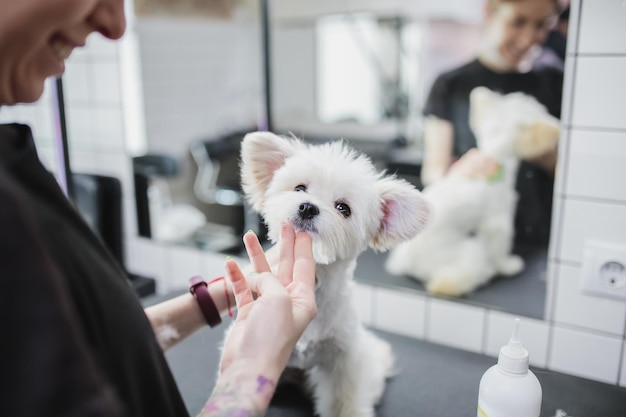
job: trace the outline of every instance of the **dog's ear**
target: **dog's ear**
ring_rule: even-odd
[[[524,128],[515,142],[514,147],[515,152],[520,158],[527,159],[533,159],[555,149],[559,140],[560,132],[560,125],[558,119],[547,114],[546,116],[536,121],[529,126]]]
[[[412,238],[424,228],[431,214],[432,209],[430,204],[425,198],[422,193],[406,181],[391,177],[384,177],[376,182],[375,186],[379,193],[381,201],[383,214],[377,233],[371,240],[370,245],[373,249],[383,251],[402,241]]]
[[[263,131],[248,133],[243,140],[241,150],[241,176],[242,186],[247,198],[255,210],[261,210],[265,194],[273,176],[275,171],[284,165],[286,159],[294,153],[294,145],[291,140],[278,136],[272,133]]]
[[[485,113],[494,105],[495,101],[500,95],[497,93],[483,86],[480,86],[473,89],[470,93],[469,101],[470,103],[469,125],[475,135],[478,135],[477,129],[480,125]]]

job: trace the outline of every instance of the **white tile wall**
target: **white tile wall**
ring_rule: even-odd
[[[87,41],[87,46],[86,50],[92,57],[101,58],[113,57],[114,58],[118,56],[118,52],[121,45],[118,41],[108,39],[101,36],[97,34],[92,34]],[[133,18],[132,17],[126,20],[129,21]],[[132,30],[130,27],[128,30]]]
[[[95,103],[102,104],[107,104],[115,106],[119,108],[121,94],[120,93],[120,79],[118,63],[116,57],[106,59],[104,58],[94,59],[92,68],[93,74],[93,94],[92,99]]]
[[[559,255],[560,259],[576,263],[580,263],[585,239],[591,239],[617,243],[624,242],[626,235],[626,205],[589,200],[582,200],[569,198],[564,201],[564,210]]]
[[[564,113],[562,122],[569,132],[566,149],[560,149],[559,162],[559,178],[556,191],[562,214],[562,220],[552,236],[556,244],[551,251],[550,259],[548,320],[552,327],[551,345],[547,366],[551,369],[614,384],[618,382],[618,371],[624,368],[624,329],[626,318],[626,303],[582,294],[578,289],[582,249],[587,238],[619,244],[626,244],[626,188],[624,184],[626,157],[626,79],[624,75],[626,67],[626,3],[620,0],[575,0],[571,2],[570,27],[568,41],[563,108],[572,110]],[[620,382],[624,386],[623,371]]]
[[[517,316],[492,310],[488,312],[488,317],[486,335],[486,345],[484,351],[487,355],[497,357],[502,346],[508,343],[513,331],[515,318],[520,318],[520,338],[524,347],[529,351],[529,360],[531,365],[544,368],[547,363],[547,356],[549,333],[549,325],[544,321]]]
[[[470,351],[477,352],[482,352],[484,335],[486,311],[481,308],[477,308],[455,302],[432,298],[428,300],[429,308],[427,319],[426,339],[433,342],[451,346]]]
[[[624,343],[622,338],[604,336],[555,325],[553,331],[552,347],[549,356],[550,369],[612,384],[617,384],[620,360]]]
[[[608,333],[618,336],[623,336],[626,323],[626,303],[599,297],[583,294],[579,289],[579,284],[581,277],[581,268],[567,265],[560,265],[558,275],[554,317],[555,322],[577,326]]]
[[[92,75],[90,70],[90,66],[86,64],[87,62],[84,54],[77,57],[73,54],[70,58],[67,64],[64,76],[64,89],[66,104],[69,105],[87,104],[91,99],[92,90],[90,87],[93,83]]]
[[[569,157],[567,167],[567,186],[565,190],[567,194],[603,199],[620,200],[626,203],[626,185],[623,181],[626,177],[626,145],[626,132],[574,130],[571,134],[569,142]]]
[[[75,150],[80,151],[96,151],[95,141],[94,139],[98,133],[95,124],[95,111],[87,105],[83,104],[78,106],[68,104],[66,108],[66,118],[68,137],[68,142],[71,153]]]
[[[423,296],[402,291],[379,287],[374,290],[375,304],[374,313],[373,326],[380,329],[416,338],[424,338],[424,333],[425,301]]]
[[[626,54],[626,25],[623,24],[626,20],[626,4],[620,0],[586,0],[582,1],[581,14],[582,18],[579,30],[579,39],[577,52],[583,54]]]
[[[626,106],[626,83],[623,76],[626,72],[626,56],[579,56],[577,58],[575,74],[571,124],[576,127],[583,127],[619,129],[626,129],[626,120],[623,111]]]
[[[117,106],[112,108],[101,108],[95,115],[94,125],[97,127],[97,132],[94,137],[94,144],[97,149],[104,152],[117,154],[127,156],[125,149],[123,117],[122,110]]]

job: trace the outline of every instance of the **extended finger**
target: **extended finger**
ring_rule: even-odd
[[[278,271],[278,280],[285,286],[292,282],[293,276],[294,254],[294,246],[296,237],[294,229],[290,226],[282,223],[280,231],[280,253]]]
[[[255,233],[251,231],[246,232],[243,238],[246,251],[250,260],[254,271],[258,273],[265,272],[270,272],[271,270],[262,247]]]
[[[305,232],[298,232],[295,238],[294,250],[293,273],[293,281],[302,284],[306,290],[311,292],[313,294],[315,286],[315,262],[312,249],[312,238]]]
[[[294,321],[299,327],[303,331],[315,316],[317,311],[315,292],[315,263],[312,251],[312,239],[306,232],[299,232],[296,236],[294,252],[293,281],[289,289],[290,294],[292,298],[293,313]]]
[[[233,291],[238,309],[240,309],[244,306],[253,301],[252,293],[247,283],[244,275],[238,265],[234,260],[231,259],[226,261],[225,266],[228,277],[232,284]]]

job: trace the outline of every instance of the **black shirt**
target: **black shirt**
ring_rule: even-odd
[[[187,412],[174,380],[138,299],[129,285],[124,271],[86,224],[62,193],[55,180],[39,162],[29,128],[22,125],[0,125],[0,316],[2,320],[2,340],[0,347],[0,414],[10,416],[186,416]]]
[[[560,118],[562,93],[563,73],[557,69],[547,67],[524,73],[514,72],[500,73],[492,71],[476,59],[458,68],[440,75],[435,81],[428,96],[424,111],[425,116],[432,115],[451,122],[454,128],[453,147],[453,155],[456,159],[476,145],[476,139],[469,125],[469,94],[475,87],[482,86],[501,93],[523,92],[534,97],[545,106],[551,115]],[[517,242],[524,242],[545,244],[549,241],[553,191],[553,177],[538,166],[523,161],[519,168],[516,188],[519,194],[515,225]]]

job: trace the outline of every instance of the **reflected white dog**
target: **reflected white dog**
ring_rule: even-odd
[[[514,235],[514,217],[517,200],[515,183],[520,160],[536,157],[556,148],[559,135],[559,122],[546,111],[545,107],[530,96],[520,93],[502,95],[479,86],[470,93],[470,125],[477,139],[478,148],[494,160],[493,171],[481,177],[451,174],[424,189],[424,195],[433,205],[433,216],[425,230],[413,239],[399,245],[391,253],[385,266],[390,273],[398,275],[408,275],[422,281],[429,292],[451,296],[459,296],[472,291],[499,274],[511,276],[519,273],[524,267],[523,259],[511,253]]]
[[[255,209],[260,212],[268,226],[270,239],[277,242],[281,223],[286,222],[312,235],[316,269],[318,314],[298,342],[288,366],[303,369],[313,394],[316,411],[321,417],[365,417],[374,415],[374,407],[384,391],[385,381],[393,372],[393,356],[390,345],[366,329],[361,323],[352,300],[352,281],[357,256],[369,246],[383,251],[395,243],[413,237],[424,225],[429,208],[419,191],[403,180],[387,177],[377,172],[368,158],[355,152],[339,141],[318,145],[308,145],[296,139],[286,139],[267,132],[256,132],[246,135],[242,144],[242,184],[247,198]]]

